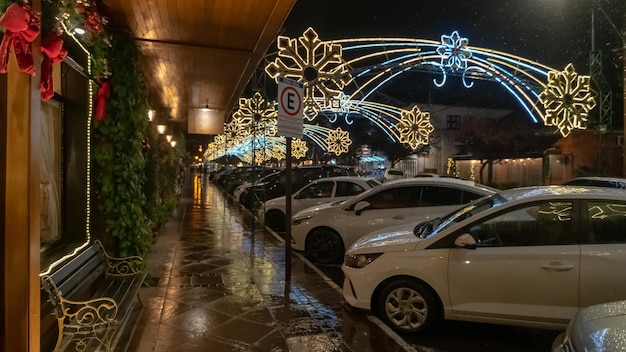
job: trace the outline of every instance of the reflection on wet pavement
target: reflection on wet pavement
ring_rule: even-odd
[[[156,287],[143,287],[140,294],[145,305],[128,351],[397,351],[405,351],[407,347],[398,343],[364,315],[345,309],[340,292],[309,268],[296,256],[292,257],[291,281],[285,279],[285,250],[282,241],[253,222],[250,216],[228,202],[220,191],[207,182],[202,175],[195,174],[185,190],[177,216],[163,228],[147,259],[149,274],[159,279]]]

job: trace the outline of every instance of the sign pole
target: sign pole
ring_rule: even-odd
[[[303,105],[304,87],[302,83],[283,77],[279,77],[278,84],[278,103],[277,126],[277,134],[286,138],[286,150],[285,154],[286,160],[286,167],[285,171],[286,181],[286,190],[285,195],[286,199],[285,220],[285,281],[291,283],[291,267],[292,249],[291,242],[292,194],[292,177],[291,173],[292,165],[292,138],[303,138]]]
[[[292,254],[291,241],[291,225],[292,203],[292,190],[291,171],[292,159],[291,146],[292,142],[291,138],[287,137],[286,140],[286,195],[286,212],[287,216],[285,216],[285,276],[286,282],[291,282],[291,258]]]

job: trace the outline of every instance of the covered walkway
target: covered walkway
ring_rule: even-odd
[[[213,352],[224,351],[400,351],[411,350],[401,339],[361,313],[351,311],[344,306],[340,289],[329,279],[322,275],[298,254],[293,254],[291,282],[285,279],[285,253],[283,240],[259,226],[250,215],[232,203],[201,174],[192,174],[184,191],[178,211],[162,230],[148,257],[148,271],[156,280],[153,286],[142,288],[140,294],[145,305],[130,341],[120,341],[120,345],[128,345],[127,351],[209,351]]]

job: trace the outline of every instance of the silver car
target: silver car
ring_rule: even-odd
[[[594,351],[611,352],[626,351],[626,300],[618,301],[595,305],[581,309],[568,325],[567,330],[556,338],[552,347],[552,352],[590,352]]]

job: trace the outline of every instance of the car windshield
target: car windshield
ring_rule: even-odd
[[[498,207],[508,200],[497,193],[491,196],[480,198],[457,210],[447,215],[419,223],[413,230],[415,236],[422,238],[432,237],[441,231],[451,226],[490,208]]]

